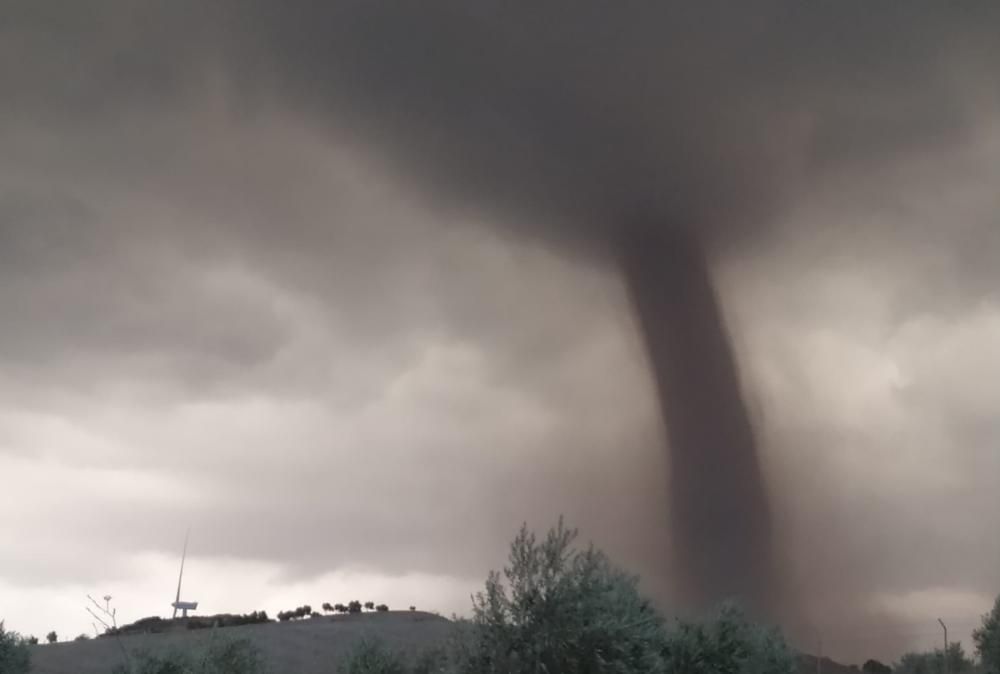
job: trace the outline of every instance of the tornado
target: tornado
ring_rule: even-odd
[[[703,245],[692,230],[651,223],[627,229],[621,246],[620,265],[638,319],[654,377],[659,404],[670,447],[670,524],[672,528],[675,572],[679,593],[687,605],[706,606],[731,597],[758,611],[772,613],[778,585],[773,560],[770,514],[753,427],[741,391],[737,366],[710,273]]]

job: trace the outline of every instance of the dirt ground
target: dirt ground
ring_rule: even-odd
[[[426,612],[390,611],[390,612],[316,618],[293,622],[250,625],[220,629],[216,633],[231,638],[248,638],[261,650],[273,674],[332,674],[352,645],[364,636],[380,637],[390,648],[406,653],[415,653],[443,642],[452,631],[452,622]],[[66,642],[32,647],[32,671],[36,674],[109,674],[114,666],[122,661],[123,656],[116,640],[110,637],[79,642]],[[124,636],[122,641],[128,651],[146,650],[155,651],[190,646],[212,637],[210,629],[177,633]]]

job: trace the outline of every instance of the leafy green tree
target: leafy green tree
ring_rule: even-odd
[[[0,671],[4,674],[27,674],[30,670],[30,651],[26,641],[16,632],[5,630],[3,621],[0,621]]]
[[[608,672],[624,674],[634,672],[655,673],[664,671],[661,653],[666,643],[662,620],[637,590],[637,579],[615,568],[606,557],[592,546],[582,550],[573,547],[578,531],[564,527],[562,519],[540,542],[524,525],[510,547],[509,563],[502,575],[491,571],[484,590],[473,598],[473,615],[462,650],[462,672],[514,674]]]
[[[1000,674],[1000,596],[998,596],[991,611],[983,616],[981,626],[973,632],[973,640],[976,646],[976,652],[985,671],[989,674]]]

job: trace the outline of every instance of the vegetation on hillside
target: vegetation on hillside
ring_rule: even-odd
[[[174,649],[163,652],[137,652],[131,659],[130,663],[118,665],[111,674],[266,674],[268,670],[260,651],[247,639],[230,639],[215,636],[200,648]]]
[[[30,651],[26,640],[16,632],[5,630],[4,622],[0,620],[0,674],[27,674],[30,670]]]
[[[541,541],[524,526],[511,545],[508,567],[489,575],[484,590],[474,597],[472,619],[460,622],[454,641],[446,648],[426,653],[408,665],[401,655],[390,651],[378,641],[361,641],[337,670],[351,674],[423,674],[433,672],[456,674],[536,674],[540,672],[638,674],[718,674],[793,674],[795,659],[779,632],[753,624],[736,606],[726,605],[705,621],[666,623],[637,589],[637,579],[614,566],[603,553],[591,546],[581,549],[575,546],[576,530],[566,528],[561,521]]]

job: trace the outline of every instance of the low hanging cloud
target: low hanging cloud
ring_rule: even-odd
[[[835,656],[890,656],[923,638],[927,604],[948,605],[957,623],[981,612],[1000,582],[987,514],[997,511],[995,395],[998,311],[997,93],[986,78],[997,52],[983,37],[991,17],[942,8],[793,10],[776,3],[765,11],[538,9],[532,16],[440,3],[394,14],[360,2],[292,12],[261,5],[105,3],[83,10],[18,2],[5,29],[0,84],[11,102],[0,126],[0,460],[11,504],[2,534],[19,545],[0,554],[1,606],[65,588],[129,587],[134,574],[163,572],[189,523],[194,523],[193,567],[261,590],[261,602],[325,601],[298,594],[349,568],[377,578],[437,578],[449,612],[504,555],[504,543],[522,519],[542,528],[561,512],[643,577],[658,598],[676,594],[668,517],[673,508],[656,390],[626,281],[617,273],[616,235],[636,216],[694,227],[707,251],[756,433],[784,582],[798,598],[801,643],[817,628]],[[10,615],[10,626],[39,632],[62,617]],[[155,612],[161,598],[144,584],[135,612]]]

